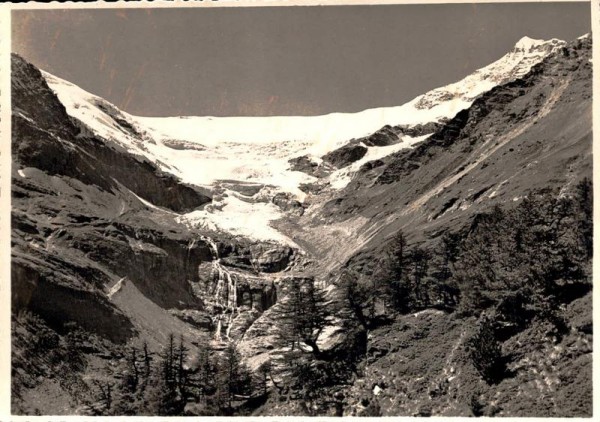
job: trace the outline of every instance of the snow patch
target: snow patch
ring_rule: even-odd
[[[109,289],[109,290],[106,297],[111,298],[118,292],[119,292],[124,285],[127,277],[123,277],[115,283],[115,285]]]

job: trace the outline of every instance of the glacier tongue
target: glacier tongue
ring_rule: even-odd
[[[283,213],[277,206],[270,202],[256,202],[240,199],[239,194],[227,189],[219,200],[203,209],[194,211],[177,217],[178,221],[191,227],[214,231],[222,231],[238,236],[246,237],[267,242],[272,241],[299,249],[301,249],[295,242],[272,227],[270,223],[283,217]]]

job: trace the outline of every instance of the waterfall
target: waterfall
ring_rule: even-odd
[[[228,288],[227,301],[227,306],[228,308],[235,307],[237,303],[235,298],[236,296],[236,284],[231,276],[231,274],[227,273],[226,272],[227,284]]]
[[[210,246],[213,257],[212,266],[212,274],[217,276],[217,282],[213,296],[213,305],[219,309],[220,314],[216,316],[217,324],[214,337],[215,341],[223,341],[221,332],[223,327],[223,318],[226,313],[230,314],[226,324],[225,337],[227,341],[231,341],[229,336],[234,317],[237,311],[237,278],[231,275],[230,271],[226,267],[221,264],[221,259],[219,255],[217,244],[211,238],[202,236],[200,238]],[[226,301],[222,300],[224,295],[226,295]]]
[[[230,331],[232,327],[234,318],[237,308],[237,282],[235,277],[232,277],[228,272],[227,276],[228,280],[228,302],[227,307],[230,311],[228,324],[226,332],[226,338],[230,340]]]
[[[216,244],[211,238],[203,236],[200,236],[200,238],[210,246],[212,252],[215,259],[219,260],[218,248]]]
[[[218,275],[218,279],[215,291],[214,298],[216,303],[220,305],[221,305],[221,292],[223,288],[224,284],[223,275],[224,271],[221,267],[220,264],[212,264],[216,266],[216,271]]]
[[[222,340],[221,337],[222,319],[222,315],[219,315],[218,318],[217,329],[216,327],[214,339],[217,341],[221,341]]]

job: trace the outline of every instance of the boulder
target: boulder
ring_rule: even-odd
[[[306,173],[313,176],[318,166],[318,164],[310,159],[307,155],[291,158],[288,162],[290,165],[290,170],[294,171],[298,171]]]
[[[280,192],[273,197],[272,202],[284,211],[289,212],[293,215],[302,216],[304,212],[304,208],[301,202],[296,200],[288,193]]]

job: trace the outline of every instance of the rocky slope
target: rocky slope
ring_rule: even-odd
[[[356,254],[385,243],[386,238],[400,229],[419,240],[426,234],[462,224],[472,215],[496,204],[519,201],[532,189],[558,186],[567,189],[584,176],[591,174],[592,159],[590,146],[592,137],[590,39],[584,38],[575,41],[548,57],[523,77],[495,88],[477,98],[469,109],[460,112],[425,140],[409,149],[405,149],[362,165],[358,174],[345,189],[332,195],[325,205],[309,208],[297,224],[297,236],[304,237],[313,245],[322,244],[321,252],[337,262],[344,262]],[[351,246],[343,251],[331,245],[322,234],[323,226],[337,234],[336,242],[342,241]]]
[[[567,311],[573,323],[570,334],[559,342],[547,341],[548,324],[536,324],[504,343],[503,352],[514,359],[510,366],[512,374],[497,385],[489,385],[481,379],[468,357],[467,341],[474,331],[477,322],[473,319],[464,320],[450,316],[441,311],[429,310],[400,317],[391,325],[379,328],[370,333],[365,375],[356,382],[348,393],[347,415],[361,415],[370,406],[376,403],[382,416],[402,415],[423,416],[509,416],[542,415],[555,417],[590,416],[592,411],[592,369],[592,335],[583,328],[585,324],[591,325],[591,294],[568,305]]]
[[[331,308],[344,300],[339,273],[350,270],[370,277],[391,237],[402,229],[411,245],[431,243],[450,228],[468,227],[474,217],[498,204],[513,207],[534,190],[557,188],[568,195],[582,178],[591,176],[591,38],[583,37],[572,42],[523,39],[505,57],[457,83],[426,94],[401,107],[357,114],[293,118],[273,132],[271,119],[185,118],[151,119],[128,115],[104,100],[36,68],[18,56],[12,56],[13,133],[12,138],[12,314],[35,313],[43,322],[27,317],[14,321],[14,389],[13,404],[20,414],[36,412],[35,399],[48,394],[62,405],[40,404],[36,411],[85,412],[74,388],[58,395],[56,382],[43,379],[57,367],[41,358],[44,376],[37,378],[28,375],[28,341],[38,326],[49,330],[57,356],[65,353],[67,341],[77,330],[93,334],[93,344],[82,347],[74,378],[58,382],[91,388],[85,377],[107,372],[112,360],[123,358],[122,347],[146,343],[156,353],[166,345],[170,334],[181,335],[190,347],[191,367],[206,346],[220,354],[228,344],[236,344],[246,365],[257,374],[269,364],[271,375],[266,398],[240,406],[258,414],[310,414],[288,391],[285,401],[275,392],[286,379],[285,349],[278,341],[285,329],[282,314],[293,283],[317,284]],[[474,334],[476,319],[429,308],[416,314],[394,315],[385,324],[364,329],[343,306],[314,341],[323,359],[336,358],[359,368],[327,389],[334,399],[327,414],[368,414],[375,406],[383,415],[586,415],[590,413],[591,297],[591,292],[569,303],[566,311],[570,334],[552,344],[541,321],[504,342],[505,353],[520,356],[512,361],[514,376],[493,387],[482,381],[466,356],[465,341]]]
[[[413,149],[393,154],[372,165],[364,165],[342,196],[330,201],[317,215],[323,219],[344,215],[356,231],[346,236],[361,245],[360,251],[347,260],[349,267],[370,275],[387,237],[400,229],[415,242],[430,242],[442,233],[466,225],[476,215],[498,204],[508,207],[518,204],[535,189],[559,189],[561,195],[569,195],[581,179],[592,175],[591,39],[583,38],[568,44],[536,66],[524,77],[497,87],[477,98],[470,108],[460,113],[425,141]],[[398,317],[393,324],[370,331],[365,374],[350,390],[352,405],[345,409],[348,414],[367,414],[375,406],[382,415],[478,415],[494,416],[541,415],[556,416],[591,415],[591,300],[591,292],[565,306],[566,337],[552,341],[547,323],[538,322],[503,343],[502,354],[513,357],[510,376],[494,386],[483,382],[469,360],[466,341],[472,336],[476,322],[434,309]]]

